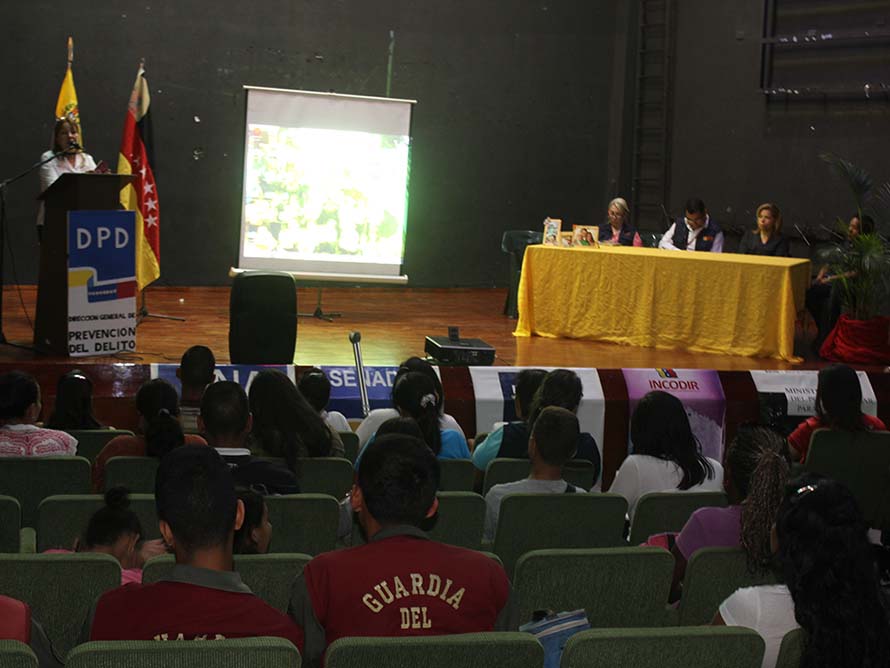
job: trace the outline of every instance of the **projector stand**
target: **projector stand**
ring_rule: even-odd
[[[342,313],[336,312],[324,313],[322,305],[322,288],[319,286],[317,293],[317,301],[315,310],[311,313],[298,313],[297,317],[310,317],[333,323],[334,318],[342,317]]]

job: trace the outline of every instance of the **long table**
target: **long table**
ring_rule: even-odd
[[[704,253],[628,247],[572,248],[539,245],[526,248],[518,295],[519,318],[514,335],[589,339],[623,344],[799,361],[793,354],[794,330],[797,313],[802,309],[811,271],[809,260],[721,253]]]

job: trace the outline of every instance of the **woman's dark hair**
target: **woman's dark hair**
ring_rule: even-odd
[[[395,383],[399,378],[407,373],[412,372],[420,373],[428,377],[434,385],[440,414],[444,413],[444,405],[445,397],[443,387],[434,367],[430,363],[425,360],[415,356],[408,358],[402,362],[397,372],[394,380],[393,391],[395,388]]]
[[[770,535],[777,511],[784,494],[790,468],[790,453],[785,439],[767,427],[756,425],[742,425],[725,454],[726,472],[742,504],[740,542],[747,555],[749,572],[766,572],[772,564],[772,553]]]
[[[46,424],[47,427],[55,429],[101,429],[105,427],[93,416],[92,401],[93,383],[81,370],[72,370],[59,378],[53,411]]]
[[[82,539],[79,545],[79,549],[86,550],[99,546],[109,546],[116,542],[122,535],[134,534],[141,537],[143,533],[139,518],[129,507],[130,503],[127,489],[123,487],[113,487],[105,492],[104,497],[105,505],[95,512],[90,519]]]
[[[176,417],[180,416],[179,398],[175,389],[167,380],[156,378],[144,383],[136,393],[136,409],[146,422],[157,416],[162,409],[167,411],[171,416]]]
[[[862,397],[861,386],[855,370],[845,364],[835,364],[822,368],[818,374],[818,383],[816,393],[816,414],[828,428],[852,431],[864,429],[861,407]]]
[[[820,475],[808,474],[791,481],[777,515],[778,561],[781,574],[793,598],[796,620],[806,632],[806,642],[800,664],[801,668],[886,667],[890,661],[890,618],[882,602],[874,554],[867,538],[867,527],[855,498],[844,485]]]
[[[535,394],[547,375],[547,372],[541,369],[524,369],[517,374],[515,382],[515,396],[522,419],[528,420],[531,410],[532,403]]]
[[[22,418],[30,406],[39,400],[40,388],[34,377],[28,374],[17,370],[0,375],[0,421],[11,420]]]
[[[441,433],[439,419],[439,399],[436,393],[435,385],[427,374],[412,371],[404,374],[396,380],[393,389],[393,402],[401,414],[412,417],[419,426],[423,435],[423,439],[437,457],[441,449]]]
[[[276,370],[262,370],[254,377],[249,389],[249,405],[253,418],[251,441],[269,456],[284,458],[289,468],[296,473],[298,469],[298,457],[329,457],[333,444],[333,437],[325,422],[286,375]]]
[[[322,369],[318,368],[312,368],[302,373],[298,380],[297,386],[300,391],[313,408],[319,413],[325,409],[329,402],[331,390],[331,383]]]
[[[388,434],[400,434],[412,436],[421,440],[425,440],[424,435],[417,421],[413,417],[406,416],[391,418],[382,423],[376,432],[375,439]]]
[[[160,459],[173,449],[184,445],[185,441],[184,433],[180,422],[177,418],[172,416],[167,409],[162,408],[156,415],[147,421],[145,429],[146,455]]]
[[[528,424],[532,426],[543,408],[550,406],[558,406],[576,413],[581,401],[583,394],[581,381],[575,372],[565,369],[557,369],[547,373],[534,395],[528,418]]]
[[[243,502],[244,508],[244,519],[242,525],[234,534],[234,554],[258,554],[257,546],[251,538],[251,531],[262,524],[263,515],[266,503],[263,496],[254,490],[245,488],[236,488],[237,498]]]
[[[639,402],[631,418],[631,438],[634,454],[647,455],[676,463],[683,472],[683,478],[677,488],[681,490],[687,490],[702,483],[706,479],[714,478],[714,468],[702,454],[698,440],[692,431],[686,411],[681,401],[671,394],[660,391],[654,391],[646,394]]]

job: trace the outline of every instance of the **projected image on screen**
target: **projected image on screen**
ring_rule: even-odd
[[[260,124],[247,124],[247,154],[245,164],[243,257],[323,260],[339,262],[368,262],[398,265],[402,259],[407,209],[406,189],[409,160],[409,138],[405,136],[341,130],[284,127]]]

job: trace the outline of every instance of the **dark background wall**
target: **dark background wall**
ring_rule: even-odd
[[[211,0],[168,2],[114,0],[87,5],[34,0],[3,7],[6,38],[0,44],[0,77],[6,132],[0,159],[0,179],[30,165],[49,144],[56,96],[64,73],[66,36],[75,36],[74,71],[87,151],[115,167],[126,105],[139,58],[145,56],[152,98],[157,178],[161,202],[162,284],[225,284],[228,268],[237,263],[243,154],[244,84],[383,96],[390,29],[396,36],[392,96],[417,99],[413,127],[413,156],[405,269],[415,286],[482,286],[506,283],[506,260],[498,249],[503,229],[538,227],[545,216],[560,216],[568,222],[588,222],[605,207],[610,122],[620,124],[622,112],[612,109],[615,37],[618,0],[549,0],[533,3],[510,0],[375,0],[276,0],[258,3]],[[8,205],[12,244],[21,283],[36,281],[37,253],[33,226],[37,175],[9,187]]]
[[[763,3],[731,0],[684,0],[678,4],[677,22],[670,208],[677,214],[690,194],[703,197],[713,215],[732,228],[754,228],[756,206],[770,200],[782,207],[787,232],[795,235],[791,222],[817,235],[826,236],[820,225],[833,227],[836,216],[847,218],[855,208],[847,187],[817,155],[830,151],[868,169],[877,183],[890,180],[890,102],[887,92],[870,100],[834,98],[767,102],[759,91]],[[847,66],[849,83],[869,81],[861,61],[853,58]],[[795,243],[795,254],[806,254],[806,247]],[[808,18],[809,22],[834,19],[830,16]],[[887,83],[887,64],[885,60],[882,79]],[[890,21],[890,10],[884,8],[885,17]],[[833,59],[830,51],[825,51],[827,60]]]
[[[534,3],[511,0],[377,0],[272,0],[262,3],[202,0],[157,3],[114,0],[86,5],[35,0],[3,7],[6,39],[0,42],[0,78],[6,131],[0,157],[0,179],[30,165],[49,144],[54,104],[64,71],[66,36],[75,36],[75,76],[88,151],[115,166],[127,100],[139,58],[145,56],[152,93],[157,175],[162,207],[162,284],[226,284],[228,267],[237,262],[243,153],[244,84],[373,95],[384,95],[389,31],[396,33],[392,96],[417,99],[413,128],[413,158],[405,269],[415,286],[485,286],[506,284],[507,263],[499,248],[503,230],[537,228],[546,215],[563,217],[567,224],[598,222],[608,197],[630,193],[638,0],[544,0]],[[753,209],[767,199],[781,204],[787,221],[813,231],[850,211],[852,202],[843,185],[816,156],[831,150],[870,170],[877,181],[890,180],[890,105],[886,93],[870,101],[832,100],[768,104],[759,90],[763,4],[730,0],[683,0],[677,4],[669,207],[677,213],[688,195],[700,195],[730,231],[753,226]],[[35,175],[10,187],[8,197],[11,242],[21,283],[36,281]]]

